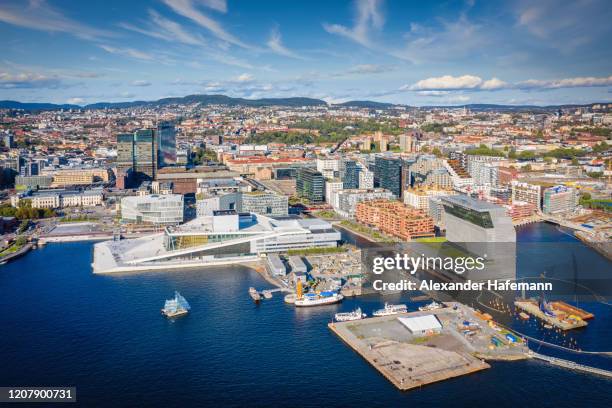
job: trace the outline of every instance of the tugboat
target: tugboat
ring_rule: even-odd
[[[363,314],[361,310],[362,309],[358,308],[357,309],[351,312],[341,313],[336,313],[334,317],[334,319],[338,322],[352,321],[356,320],[360,320],[368,316],[364,312]]]
[[[395,305],[386,303],[383,309],[380,309],[373,312],[373,316],[386,316],[393,315],[401,313],[406,313],[407,311],[407,306],[404,304],[399,304]]]
[[[184,297],[180,295],[176,290],[174,299],[169,299],[165,301],[164,309],[161,309],[161,313],[165,316],[169,318],[173,318],[182,316],[187,314],[191,308],[189,304]]]

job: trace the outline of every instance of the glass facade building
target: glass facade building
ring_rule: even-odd
[[[298,196],[305,198],[312,202],[324,202],[324,178],[322,174],[314,169],[306,168],[298,169],[296,176],[296,191]]]
[[[392,192],[397,197],[401,197],[402,188],[401,187],[401,178],[402,160],[399,158],[378,156],[375,160],[375,183],[377,180],[379,188],[384,188]]]
[[[174,122],[165,121],[158,124],[156,131],[158,150],[158,166],[162,167],[175,165],[177,160],[176,145],[176,134]]]
[[[343,186],[344,189],[355,189],[359,188],[359,175],[360,169],[358,166],[356,161],[352,160],[347,160],[344,165]]]

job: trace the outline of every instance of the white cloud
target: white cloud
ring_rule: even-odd
[[[465,75],[456,77],[449,75],[444,76],[428,78],[417,82],[409,87],[403,87],[404,90],[408,89],[413,90],[449,90],[470,89],[474,89],[480,87],[484,81],[480,77],[469,75]]]
[[[303,58],[287,48],[283,45],[281,35],[278,27],[274,27],[270,32],[270,36],[266,44],[272,51],[280,55],[298,59],[303,59]]]
[[[472,23],[465,15],[461,15],[456,21],[440,20],[440,27],[425,26],[415,23],[410,23],[410,31],[404,35],[406,41],[401,47],[387,51],[394,57],[417,64],[433,61],[441,61],[446,62],[450,60],[464,58],[474,52],[481,52],[491,40],[492,30],[486,30],[480,25]]]
[[[517,27],[526,31],[538,40],[542,40],[542,45],[555,48],[564,53],[569,53],[582,46],[589,43],[594,43],[599,39],[604,42],[608,40],[610,31],[610,20],[612,16],[612,11],[609,0],[590,0],[576,1],[554,0],[540,0],[536,2],[525,0],[520,0],[513,3]]]
[[[133,58],[147,61],[151,61],[155,59],[153,55],[145,52],[130,48],[120,48],[102,44],[98,46],[108,52],[113,54],[125,56]]]
[[[119,26],[125,29],[155,38],[161,39],[170,42],[178,42],[190,45],[205,45],[205,40],[204,39],[187,31],[179,24],[162,16],[153,9],[149,10],[150,21],[145,28],[141,28],[128,23],[120,23]]]
[[[490,79],[485,81],[480,85],[480,89],[487,90],[507,89],[510,85],[506,82],[494,77]]]
[[[205,6],[209,8],[222,13],[226,13],[227,11],[227,1],[225,0],[200,0],[201,3]]]
[[[539,80],[531,79],[517,83],[515,87],[522,89],[556,89],[565,88],[588,87],[599,87],[612,86],[612,76],[606,77],[579,77],[554,80]]]
[[[350,68],[347,72],[353,74],[375,74],[387,72],[395,70],[395,67],[391,66],[387,66],[375,64],[360,64]]]
[[[421,96],[443,96],[448,95],[452,92],[448,91],[428,90],[426,91],[418,91],[417,94]]]
[[[237,46],[245,48],[252,48],[244,43],[227,31],[220,23],[204,14],[196,8],[196,3],[192,0],[164,0],[162,1],[176,13],[185,17],[193,21],[210,32],[219,39]],[[212,1],[207,1],[203,4],[214,9],[210,4],[217,4],[220,2]]]
[[[612,76],[604,77],[579,77],[551,80],[541,80],[531,79],[515,83],[509,83],[494,77],[488,80],[484,80],[478,76],[470,75],[456,76],[447,75],[439,77],[434,77],[421,80],[411,85],[404,85],[398,89],[402,91],[419,91],[418,94],[425,95],[425,92],[430,92],[426,95],[435,95],[431,92],[446,91],[458,91],[462,90],[471,91],[490,91],[506,89],[520,89],[524,90],[537,89],[556,89],[586,87],[601,87],[612,86]]]
[[[352,28],[337,24],[332,24],[324,23],[323,26],[326,31],[332,34],[336,34],[347,38],[368,48],[373,48],[374,46],[370,36],[372,29],[380,29],[384,24],[384,16],[382,10],[383,0],[355,0],[356,15],[354,25]]]
[[[82,98],[78,97],[72,97],[74,98],[69,98],[67,101],[68,104],[79,105],[83,105],[85,102],[86,101]]]
[[[244,73],[236,77],[235,81],[240,82],[252,82],[254,79],[253,75],[246,73]]]
[[[15,73],[5,72],[0,72],[0,89],[32,88],[59,88],[65,86],[57,76],[51,76],[43,74],[30,72]]]
[[[136,86],[142,87],[146,87],[152,85],[152,83],[146,80],[136,80],[131,82],[131,85]]]
[[[0,21],[10,24],[31,29],[42,31],[67,33],[77,37],[90,40],[102,37],[115,37],[114,33],[88,26],[65,16],[42,0],[31,0],[27,2],[18,2],[14,4],[2,4],[0,8]]]

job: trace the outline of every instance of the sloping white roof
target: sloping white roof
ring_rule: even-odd
[[[418,332],[430,330],[439,330],[443,327],[435,315],[431,314],[432,315],[427,315],[412,317],[399,317],[398,320],[412,332]]]

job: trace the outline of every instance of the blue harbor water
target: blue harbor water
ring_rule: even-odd
[[[339,407],[354,406],[488,406],[509,407],[526,406],[549,407],[583,406],[610,407],[612,402],[612,381],[531,361],[507,363],[493,362],[491,369],[405,393],[399,391],[327,329],[327,324],[335,312],[352,310],[359,305],[368,315],[387,301],[408,303],[411,310],[419,305],[410,302],[407,296],[386,299],[376,296],[348,299],[339,305],[302,309],[285,305],[279,293],[257,307],[246,293],[249,287],[265,288],[270,286],[256,273],[242,266],[179,272],[151,272],[98,277],[91,273],[92,243],[73,243],[48,245],[0,268],[0,386],[76,386],[79,405],[88,407],[263,406]],[[598,302],[586,301],[579,305],[596,315],[587,328],[572,333],[582,349],[612,351],[612,307]],[[519,230],[520,242],[569,242],[582,247],[577,267],[600,268],[612,274],[609,262],[595,252],[579,243],[568,232],[546,224],[532,224]],[[175,289],[185,296],[193,309],[188,316],[172,321],[159,315],[164,300],[173,296]],[[549,249],[522,259],[519,252],[519,269],[530,269],[535,274],[541,265],[532,266],[532,260],[555,259],[561,255]],[[527,324],[508,317],[510,324],[518,330],[540,337],[555,335],[546,333],[531,319]],[[594,356],[583,362],[611,369],[612,358]],[[577,360],[579,355],[550,351],[556,355]]]

